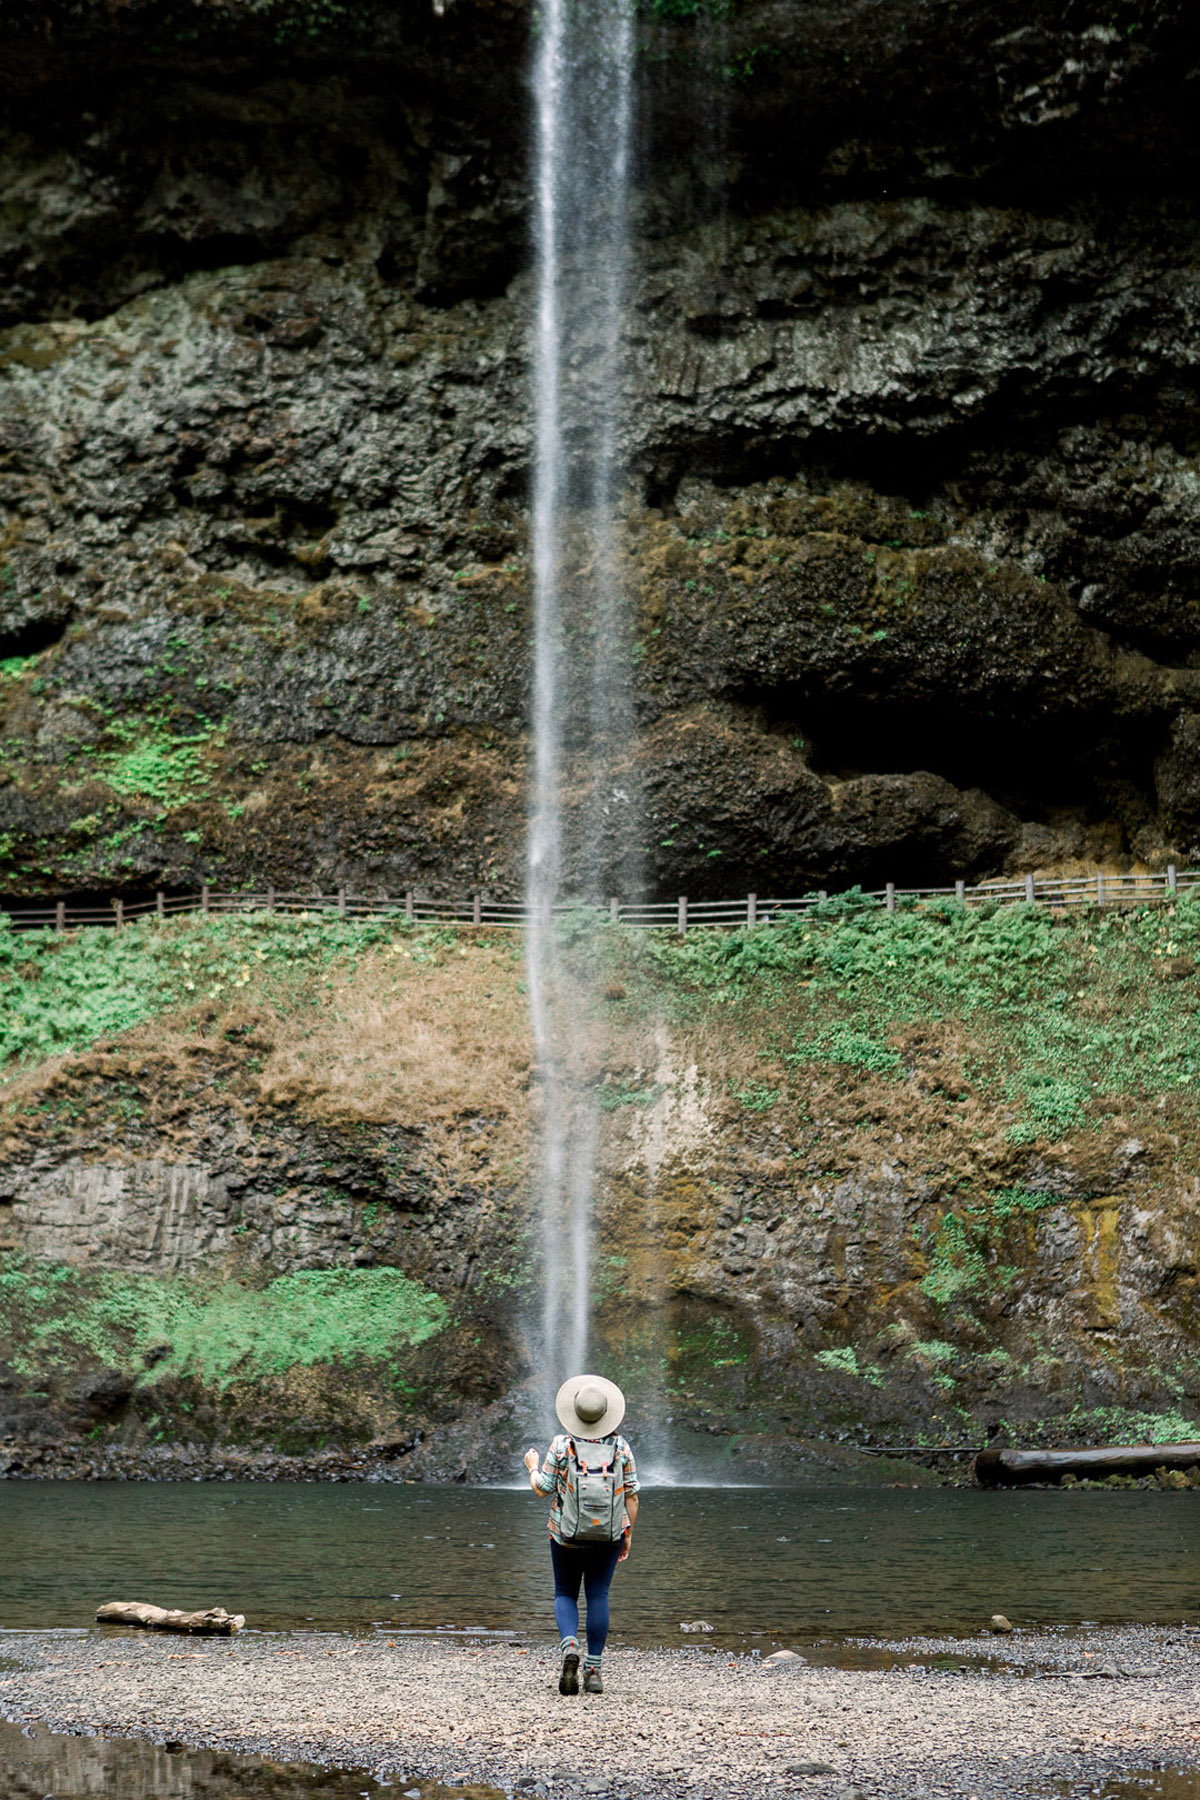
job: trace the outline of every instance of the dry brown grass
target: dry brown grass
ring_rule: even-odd
[[[485,1146],[489,1162],[503,1162],[526,1150],[529,1132],[530,1041],[526,1003],[519,987],[520,963],[511,950],[483,942],[441,952],[435,960],[417,961],[403,942],[366,953],[354,974],[335,991],[326,1009],[296,1020],[278,1019],[256,1083],[258,1098],[271,1107],[295,1105],[308,1114],[335,1122],[360,1121],[426,1128],[448,1144],[467,1130],[472,1144],[471,1164]]]
[[[67,1100],[93,1100],[100,1084],[127,1083],[141,1090],[145,1123],[152,1121],[171,1136],[184,1132],[205,1097],[249,1116],[260,1110],[288,1110],[331,1127],[387,1124],[420,1130],[433,1157],[451,1178],[516,1172],[527,1154],[530,1136],[530,1039],[519,946],[474,939],[463,933],[454,947],[414,947],[412,938],[366,950],[352,969],[334,966],[327,981],[318,973],[302,994],[232,998],[174,1008],[87,1050],[47,1059],[8,1080],[0,1104],[10,1154],[39,1129],[39,1107]],[[121,1155],[119,1139],[108,1146],[111,1155]]]

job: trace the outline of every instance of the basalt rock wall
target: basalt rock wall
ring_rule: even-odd
[[[636,282],[628,323],[626,569],[638,609],[636,734],[625,767],[596,777],[644,796],[650,881],[665,894],[980,877],[1010,869],[1187,861],[1200,852],[1200,650],[1196,539],[1196,19],[1182,3],[747,3],[730,9],[647,6],[640,27]],[[115,6],[9,3],[5,8],[0,234],[0,854],[10,895],[253,882],[512,894],[520,882],[529,672],[528,9],[455,0],[442,7],[138,0]],[[572,286],[589,281],[587,248],[575,252]],[[621,890],[621,845],[613,839],[609,885]]]

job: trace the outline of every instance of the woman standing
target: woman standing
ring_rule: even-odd
[[[561,1638],[559,1692],[564,1695],[579,1694],[579,1595],[581,1583],[585,1591],[587,1654],[583,1661],[583,1692],[602,1694],[601,1658],[609,1627],[609,1587],[617,1564],[627,1559],[638,1511],[638,1481],[635,1462],[628,1443],[617,1432],[625,1411],[625,1397],[614,1383],[596,1375],[583,1375],[566,1380],[556,1396],[555,1411],[565,1431],[554,1438],[539,1471],[537,1450],[531,1448],[524,1458],[533,1492],[552,1496],[549,1527],[555,1590],[555,1615]]]

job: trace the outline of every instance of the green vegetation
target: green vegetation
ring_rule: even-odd
[[[832,1373],[842,1373],[861,1379],[876,1387],[883,1386],[883,1371],[875,1364],[860,1365],[856,1351],[853,1347],[847,1346],[818,1352],[814,1359],[818,1365]]]
[[[158,802],[165,808],[172,809],[205,796],[211,778],[202,765],[203,751],[214,735],[208,730],[184,736],[172,735],[162,730],[138,733],[136,729],[115,727],[113,734],[126,738],[127,747],[106,754],[99,759],[102,777],[108,785],[120,794]]]
[[[774,925],[729,932],[694,930],[681,940],[666,932],[630,949],[630,957],[652,978],[658,1000],[684,1019],[715,1006],[735,1008],[750,1028],[758,1015],[788,1065],[837,1063],[881,1076],[900,1076],[904,1060],[892,1034],[913,1025],[963,1026],[972,1046],[971,1085],[1019,1109],[1007,1132],[1012,1143],[1055,1142],[1092,1121],[1105,1095],[1188,1094],[1200,1079],[1200,1013],[1194,984],[1162,980],[1161,962],[1200,953],[1200,898],[1182,894],[1172,905],[1058,917],[1040,906],[987,904],[969,909],[951,901],[902,906],[891,915],[854,890]]]
[[[354,34],[377,13],[377,7],[348,0],[250,0],[249,10],[261,16],[270,25],[276,44],[283,45],[320,37],[328,33]]]
[[[780,1090],[761,1082],[752,1082],[742,1087],[736,1087],[731,1084],[731,1090],[742,1107],[751,1112],[764,1113],[772,1109],[780,1098]]]
[[[170,922],[145,917],[119,932],[99,927],[59,935],[51,930],[14,931],[6,915],[0,914],[0,1077],[44,1057],[83,1048],[167,1010],[205,1000],[233,1001],[245,989],[289,1011],[323,1003],[335,972],[348,977],[363,950],[399,938],[415,961],[432,960],[453,938],[453,932],[409,926],[401,916],[385,915],[366,920],[332,919],[316,915],[263,914],[192,916]]]
[[[1070,1415],[1068,1423],[1080,1436],[1083,1441],[1097,1444],[1145,1442],[1153,1445],[1194,1441],[1200,1433],[1196,1419],[1185,1415],[1177,1408],[1166,1412],[1148,1413],[1122,1407],[1081,1408],[1077,1406]]]
[[[644,9],[654,18],[673,23],[701,20],[721,20],[730,18],[736,10],[736,0],[643,0]]]
[[[921,1283],[922,1291],[937,1303],[944,1305],[982,1290],[987,1283],[988,1269],[984,1254],[989,1242],[986,1219],[969,1214],[965,1217],[955,1212],[948,1212],[941,1220],[928,1251],[929,1271]]]
[[[1018,1273],[1017,1266],[1000,1263],[1007,1227],[1013,1219],[1032,1218],[1045,1209],[1063,1204],[1061,1196],[1047,1190],[1010,1188],[945,1213],[926,1247],[930,1269],[921,1283],[922,1292],[941,1305],[980,1295],[986,1289],[1007,1285]]]
[[[83,1352],[105,1367],[132,1368],[154,1350],[153,1370],[140,1373],[141,1384],[154,1383],[169,1374],[194,1376],[216,1390],[318,1364],[378,1362],[437,1335],[449,1321],[446,1303],[394,1268],[314,1270],[281,1277],[256,1290],[230,1281],[214,1287],[199,1279],[88,1270],[14,1256],[0,1262],[0,1334],[15,1347],[13,1362],[19,1374],[77,1365]]]
[[[663,1090],[656,1084],[636,1088],[617,1084],[605,1083],[598,1088],[599,1107],[603,1111],[612,1111],[625,1106],[650,1106],[657,1100]]]
[[[902,1060],[896,1052],[869,1033],[844,1022],[838,1022],[818,1031],[808,1038],[797,1036],[794,1042],[794,1049],[784,1057],[787,1063],[830,1062],[888,1076],[896,1075],[903,1069]]]
[[[24,656],[18,655],[0,659],[0,679],[18,679],[38,661],[38,654]]]

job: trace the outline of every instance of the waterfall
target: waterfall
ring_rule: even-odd
[[[561,941],[563,903],[600,900],[603,880],[619,872],[627,882],[637,841],[636,810],[612,773],[627,754],[631,724],[630,641],[619,562],[617,519],[621,481],[622,336],[629,277],[629,208],[634,0],[542,0],[534,72],[536,306],[533,355],[535,442],[532,502],[534,600],[533,772],[527,872],[528,986],[541,1105],[537,1181],[545,1270],[538,1360],[551,1386],[588,1363],[590,1255],[598,1119],[593,997]]]

